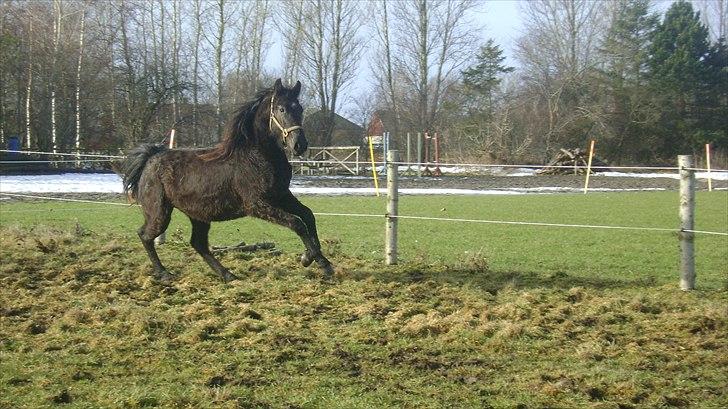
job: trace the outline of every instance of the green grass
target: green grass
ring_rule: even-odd
[[[276,257],[259,254],[227,254],[221,260],[243,279],[227,285],[220,282],[187,244],[190,227],[183,215],[176,213],[159,257],[180,277],[173,287],[163,287],[149,277],[150,264],[134,232],[141,222],[139,209],[75,203],[1,203],[0,208],[0,407],[184,407],[361,408],[384,407],[545,407],[634,408],[673,407],[719,408],[728,405],[728,309],[728,244],[725,237],[697,236],[697,291],[687,293],[677,290],[677,235],[670,233],[473,224],[406,220],[400,224],[400,266],[383,266],[384,219],[318,217],[324,248],[338,269],[335,283],[320,283],[315,270],[300,267],[296,259],[303,246],[290,231],[251,219],[215,224],[211,234],[212,245],[273,240],[284,252]],[[659,227],[677,226],[677,193],[650,193],[484,197],[401,197],[400,214],[459,218]],[[728,231],[728,196],[724,191],[698,194],[697,229]],[[303,197],[315,212],[383,213],[384,200],[364,197]]]

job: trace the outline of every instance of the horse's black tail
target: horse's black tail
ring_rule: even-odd
[[[144,144],[132,150],[128,155],[126,159],[114,167],[114,170],[122,176],[124,192],[131,195],[132,198],[137,198],[138,194],[138,184],[147,162],[151,157],[161,152],[168,150],[167,146],[156,144]]]

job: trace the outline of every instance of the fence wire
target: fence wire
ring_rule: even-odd
[[[728,236],[728,232],[719,232],[696,230],[687,230],[672,228],[647,227],[625,226],[593,225],[551,223],[495,220],[452,218],[417,216],[378,214],[354,213],[339,213],[313,212],[317,216],[345,217],[368,218],[380,218],[385,219],[390,218],[416,220],[439,221],[486,224],[513,225],[570,228],[580,228],[614,230],[637,231],[667,232],[672,233],[688,233],[723,236]],[[2,196],[73,202],[99,204],[132,207],[136,207],[139,205],[135,203],[126,204],[115,202],[99,201],[32,195],[8,193],[0,192]],[[1,209],[0,212],[7,213],[15,212]]]

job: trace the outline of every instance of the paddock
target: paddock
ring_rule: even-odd
[[[527,407],[554,406],[589,407],[721,407],[726,403],[726,303],[728,244],[724,235],[695,234],[696,290],[684,293],[679,286],[679,193],[674,189],[651,191],[567,191],[556,194],[442,195],[401,194],[398,215],[420,218],[398,220],[398,265],[385,265],[386,197],[376,197],[371,190],[357,195],[301,195],[301,200],[316,212],[322,244],[337,269],[334,282],[320,282],[318,271],[298,265],[301,243],[291,231],[252,219],[214,224],[210,235],[211,245],[273,240],[283,253],[230,253],[221,258],[242,280],[221,284],[189,246],[190,225],[176,210],[159,254],[180,277],[171,288],[149,279],[150,268],[133,231],[141,222],[140,211],[117,194],[19,192],[0,200],[2,278],[0,322],[0,403],[4,406],[47,406],[62,402],[77,406],[176,407]],[[696,194],[695,229],[720,233],[728,231],[728,191],[705,191],[703,179]],[[629,226],[646,230],[594,229],[546,224]],[[466,220],[515,221],[523,224],[485,224]]]

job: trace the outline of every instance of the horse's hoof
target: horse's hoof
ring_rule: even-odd
[[[313,259],[308,252],[305,252],[301,257],[301,265],[302,263],[303,267],[307,267],[311,265],[314,260]]]
[[[156,274],[155,277],[161,284],[168,285],[172,284],[175,281],[176,277],[165,270]]]
[[[222,278],[225,283],[229,283],[230,282],[238,279],[239,278],[235,275],[229,272],[226,272],[222,274]]]
[[[320,267],[323,269],[323,280],[328,281],[332,280],[335,272],[333,267],[330,263]]]

